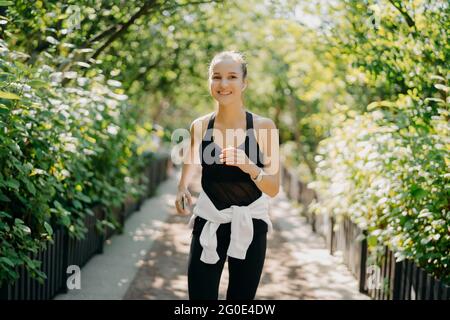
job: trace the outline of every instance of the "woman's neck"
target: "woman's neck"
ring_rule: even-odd
[[[220,123],[226,127],[234,127],[238,125],[242,122],[243,118],[245,122],[246,115],[245,111],[245,107],[241,101],[234,104],[224,105],[218,104],[218,109],[216,113],[216,120]]]

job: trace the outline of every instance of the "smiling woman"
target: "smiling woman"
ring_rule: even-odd
[[[242,98],[242,93],[245,89],[247,85],[247,64],[241,54],[236,52],[222,52],[214,57],[209,67],[210,81],[210,94],[220,103],[220,99],[226,97],[230,99],[233,98],[238,102],[238,98]]]
[[[211,96],[215,99],[217,108],[214,112],[194,120],[191,126],[191,141],[189,155],[193,158],[200,154],[200,160],[184,163],[178,189],[176,205],[179,214],[189,214],[188,209],[181,206],[180,201],[184,197],[192,204],[191,196],[187,188],[189,184],[194,162],[202,165],[201,191],[189,224],[193,228],[191,248],[188,265],[188,283],[190,299],[217,299],[220,279],[224,264],[228,255],[229,281],[226,299],[254,299],[261,275],[265,258],[267,233],[272,227],[269,215],[269,196],[274,197],[278,192],[280,183],[278,150],[279,146],[278,132],[272,120],[257,115],[246,110],[242,97],[247,85],[247,64],[242,54],[234,51],[226,51],[218,54],[213,58],[209,67],[209,88]]]

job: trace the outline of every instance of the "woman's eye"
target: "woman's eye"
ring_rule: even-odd
[[[211,78],[215,80],[217,79],[221,79],[221,77],[216,77],[218,76]],[[238,77],[234,76],[229,77],[232,79],[236,79]]]

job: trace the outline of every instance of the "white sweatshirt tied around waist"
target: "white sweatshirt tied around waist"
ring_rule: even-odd
[[[239,259],[245,259],[247,250],[252,241],[254,233],[252,218],[261,219],[267,223],[269,232],[272,232],[272,224],[269,217],[269,197],[263,193],[259,198],[247,206],[241,206],[233,205],[230,207],[219,211],[214,205],[206,193],[202,190],[193,210],[193,214],[189,221],[189,225],[192,229],[197,215],[207,220],[201,232],[200,239],[200,243],[203,249],[200,260],[209,264],[215,264],[219,259],[217,252],[217,237],[216,232],[221,224],[231,222],[231,228],[230,243],[227,252],[228,256]]]

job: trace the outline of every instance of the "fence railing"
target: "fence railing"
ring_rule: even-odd
[[[450,287],[432,276],[411,260],[404,260],[400,262],[396,262],[393,252],[385,246],[382,252],[370,252],[366,239],[366,231],[361,229],[347,217],[336,223],[334,217],[327,214],[319,215],[310,212],[306,209],[313,200],[318,196],[302,182],[296,176],[289,168],[282,166],[282,184],[284,191],[289,198],[300,203],[305,210],[302,212],[313,231],[324,237],[328,249],[332,255],[339,250],[342,254],[343,262],[359,282],[359,291],[368,295],[372,298],[378,300],[450,300]]]
[[[69,266],[74,265],[80,268],[84,266],[95,254],[103,253],[103,247],[105,240],[118,231],[108,227],[103,230],[99,231],[96,225],[97,221],[105,218],[105,209],[99,206],[92,208],[94,215],[87,215],[84,222],[88,231],[87,232],[84,239],[77,239],[70,237],[66,230],[62,228],[57,228],[54,232],[54,243],[48,244],[46,249],[40,251],[31,258],[41,261],[41,271],[45,273],[47,277],[42,284],[30,276],[23,266],[18,268],[18,272],[20,276],[14,283],[0,287],[0,300],[46,300],[51,299],[59,293],[66,293],[68,289],[66,284],[69,276],[67,270]],[[144,199],[154,194],[157,187],[161,182],[167,178],[169,167],[171,164],[169,155],[158,155],[150,161],[143,174],[147,176],[148,180],[147,191],[143,198],[135,199],[129,196],[120,207],[112,209],[114,215],[123,228],[125,221],[134,211],[138,210]]]

